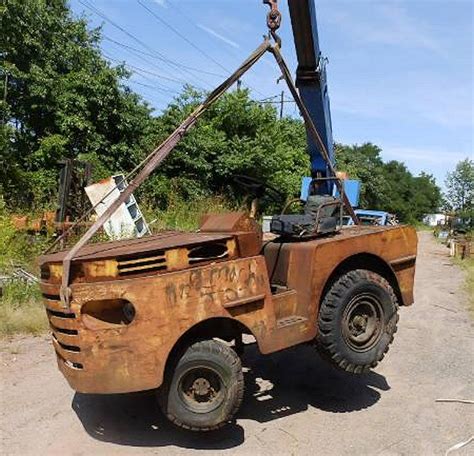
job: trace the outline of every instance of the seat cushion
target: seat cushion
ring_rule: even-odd
[[[313,232],[315,219],[312,215],[279,215],[273,217],[270,226],[270,231],[275,234],[293,236],[300,236],[305,233],[309,233]]]

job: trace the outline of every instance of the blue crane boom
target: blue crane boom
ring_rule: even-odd
[[[320,51],[315,5],[314,0],[288,0],[289,9],[298,63],[296,79],[296,85],[317,129],[319,134],[325,145],[330,159],[333,165],[335,161],[330,108],[330,104],[326,74],[325,60]],[[326,177],[330,175],[328,165],[321,155],[320,150],[308,134],[308,152],[310,156],[313,177]]]

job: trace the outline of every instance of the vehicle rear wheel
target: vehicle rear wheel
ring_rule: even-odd
[[[232,348],[219,341],[213,340],[196,342],[188,348],[178,362],[168,382],[162,387],[161,408],[168,418],[178,426],[195,431],[207,431],[220,428],[228,423],[232,419],[239,408],[243,399],[244,385],[241,361]]]
[[[316,340],[319,351],[336,366],[346,371],[354,373],[363,373],[376,366],[388,350],[397,329],[398,315],[398,307],[396,295],[387,280],[381,276],[371,271],[359,269],[351,271],[341,276],[334,282],[325,296],[321,305],[318,318],[319,332]]]

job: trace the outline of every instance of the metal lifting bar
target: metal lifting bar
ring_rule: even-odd
[[[197,121],[215,101],[216,101],[238,80],[264,55],[271,46],[270,40],[266,39],[243,63],[239,68],[220,85],[210,93],[204,102],[198,106],[188,118],[184,120],[178,128],[142,162],[143,166],[141,170],[125,189],[121,194],[87,231],[67,254],[63,261],[63,269],[62,282],[60,290],[60,298],[64,307],[69,308],[70,305],[71,293],[69,286],[71,263],[74,258],[80,250],[86,244],[114,213],[119,207],[144,181],[171,152],[181,140],[194,126]]]
[[[220,85],[210,93],[204,102],[198,106],[188,118],[184,120],[178,128],[139,165],[134,171],[142,168],[121,194],[87,231],[67,254],[63,261],[63,269],[62,282],[60,290],[60,298],[64,307],[69,308],[71,297],[71,290],[69,286],[71,267],[72,261],[79,252],[119,207],[147,178],[170,153],[187,133],[193,128],[197,121],[215,101],[216,101],[238,80],[268,51],[273,54],[291,93],[300,110],[309,133],[316,144],[332,175],[335,179],[336,184],[346,209],[356,224],[360,223],[351,205],[340,180],[336,178],[335,170],[325,145],[321,138],[310,114],[294,84],[289,70],[280,51],[281,39],[276,33],[281,23],[281,15],[278,9],[277,0],[263,0],[265,4],[270,5],[271,10],[267,18],[267,22],[271,35],[275,41],[275,45],[271,44],[269,38],[265,40],[243,63],[239,68]]]

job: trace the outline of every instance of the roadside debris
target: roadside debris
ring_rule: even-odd
[[[471,436],[468,440],[461,442],[451,447],[445,452],[445,456],[446,456],[453,451],[459,450],[460,449],[464,447],[470,443],[474,441],[474,436]]]
[[[7,284],[11,282],[17,281],[22,281],[28,284],[34,284],[39,282],[39,278],[25,270],[25,269],[17,265],[11,274],[7,274],[1,273],[0,276],[0,299],[3,295],[3,287]]]
[[[16,267],[12,275],[14,279],[22,280],[30,284],[38,283],[39,282],[39,278],[24,269],[24,268],[20,267]]]
[[[435,402],[455,403],[474,404],[474,400],[456,399],[436,399]]]
[[[110,239],[123,239],[131,236],[139,238],[151,232],[138,205],[137,201],[132,193],[117,209],[110,217],[103,227]],[[128,186],[128,182],[123,174],[118,174],[84,188],[86,193],[95,210],[96,214],[100,217],[121,195]]]

